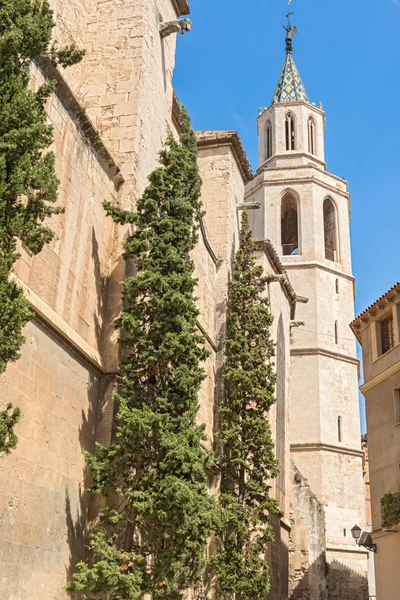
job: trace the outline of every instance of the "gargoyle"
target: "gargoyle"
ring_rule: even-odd
[[[192,23],[190,19],[185,18],[185,19],[178,20],[160,23],[160,34],[162,38],[164,38],[174,33],[179,33],[183,35],[185,31],[189,32],[192,28]]]

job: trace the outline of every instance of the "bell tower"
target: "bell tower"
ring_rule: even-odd
[[[255,238],[272,240],[297,295],[309,301],[297,305],[296,321],[304,321],[304,326],[292,329],[290,388],[290,442],[293,461],[324,509],[326,530],[327,596],[328,600],[346,597],[356,600],[367,599],[367,553],[354,542],[350,532],[354,524],[365,525],[365,495],[363,477],[358,394],[358,363],[355,344],[349,326],[354,317],[354,279],[352,273],[350,242],[350,198],[346,181],[326,171],[324,146],[325,115],[321,103],[317,106],[310,102],[293,58],[293,36],[298,31],[291,25],[289,12],[286,30],[286,57],[270,106],[260,110],[257,121],[259,140],[259,165],[256,177],[248,186],[246,200],[260,202],[260,210],[250,212]]]

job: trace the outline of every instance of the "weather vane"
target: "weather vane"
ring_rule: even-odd
[[[291,53],[292,51],[293,46],[292,39],[292,35],[298,33],[297,28],[291,26],[291,21],[290,17],[295,13],[291,11],[291,6],[292,0],[288,0],[288,4],[289,8],[288,14],[286,16],[288,21],[287,23],[287,27],[283,26],[287,34],[286,39],[286,52]]]

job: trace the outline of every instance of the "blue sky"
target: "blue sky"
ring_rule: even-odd
[[[348,180],[352,199],[352,243],[353,265],[357,288],[356,313],[361,311],[400,279],[399,266],[400,216],[399,170],[400,156],[400,67],[400,0],[292,0],[293,21],[300,33],[294,37],[294,57],[310,100],[317,103],[322,100],[327,119],[325,145],[328,170]],[[282,27],[288,7],[287,0],[254,0],[248,4],[242,0],[191,0],[193,31],[177,39],[178,47],[174,83],[178,96],[188,109],[195,129],[236,129],[239,133],[254,169],[257,165],[257,141],[256,120],[259,106],[269,106],[285,55],[285,33]]]

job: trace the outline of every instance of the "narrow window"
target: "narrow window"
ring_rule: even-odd
[[[338,344],[339,343],[338,328],[338,321],[335,321],[335,344]]]
[[[392,314],[380,322],[381,342],[382,354],[387,352],[394,347],[394,333],[393,316]]]
[[[346,537],[347,535],[347,531],[345,528],[343,531],[343,536]]]
[[[314,119],[311,116],[308,121],[308,145],[309,153],[316,155],[316,128]]]
[[[336,223],[336,219],[335,208],[333,203],[331,199],[328,198],[324,200],[323,208],[324,230],[325,252],[325,258],[331,261],[336,262],[337,256],[337,244]]]
[[[270,121],[268,120],[265,127],[265,144],[266,150],[265,155],[266,153],[265,159],[268,160],[272,155],[272,126]]]
[[[336,279],[335,286],[336,294],[339,294],[339,281],[340,280]]]
[[[394,403],[395,417],[395,421],[396,425],[400,424],[400,389],[395,389],[394,392]]]
[[[338,440],[341,444],[342,440],[342,419],[340,415],[338,418]]]
[[[290,113],[286,115],[285,124],[286,146],[286,151],[295,150],[295,127],[294,118]]]
[[[281,212],[281,232],[282,254],[284,256],[297,255],[299,252],[298,214],[296,198],[290,194],[288,194],[283,198]]]

